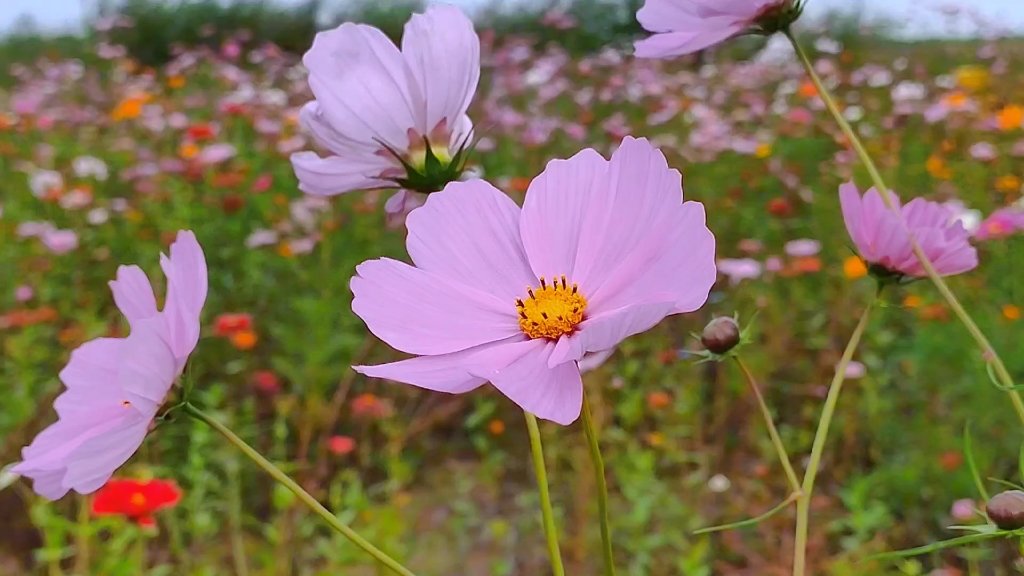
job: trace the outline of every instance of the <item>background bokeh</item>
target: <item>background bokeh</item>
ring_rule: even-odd
[[[450,397],[357,376],[348,366],[396,359],[350,312],[348,280],[359,261],[382,255],[403,258],[404,228],[385,223],[382,192],[357,193],[329,200],[302,197],[287,157],[311,145],[295,123],[298,107],[311,98],[298,60],[317,29],[345,20],[368,21],[397,38],[415,3],[348,4],[325,20],[319,5],[130,2],[92,20],[85,34],[54,36],[17,28],[0,45],[0,465],[16,461],[21,447],[53,418],[51,402],[61,387],[56,375],[73,348],[88,339],[126,331],[106,286],[120,264],[138,263],[161,286],[158,258],[178,229],[193,229],[206,251],[211,274],[203,337],[189,364],[199,401],[372,540],[425,575],[543,575],[548,570],[522,416],[494,390]],[[774,42],[745,37],[696,60],[665,62],[632,59],[629,41],[643,34],[632,17],[639,3],[580,0],[559,10],[477,10],[485,73],[470,113],[483,137],[473,159],[486,177],[518,200],[545,163],[591,146],[607,155],[625,134],[651,138],[684,174],[686,197],[706,203],[724,272],[707,306],[630,340],[585,379],[602,428],[620,573],[631,576],[788,575],[794,515],[785,512],[754,528],[696,537],[693,529],[761,514],[787,497],[786,483],[745,382],[732,364],[696,364],[694,333],[716,314],[753,319],[755,342],[742,353],[762,384],[798,470],[809,448],[827,383],[873,284],[854,275],[835,190],[844,179],[867,182],[791,52]],[[814,503],[810,551],[816,574],[1017,574],[1013,541],[893,563],[862,562],[872,553],[949,538],[948,525],[981,522],[963,448],[964,426],[971,422],[975,456],[982,475],[1017,482],[1020,435],[1004,394],[991,385],[974,344],[927,281],[893,290],[869,327],[840,404]],[[899,40],[905,21],[870,22],[857,14],[825,15],[801,23],[801,37],[898,194],[953,203],[966,225],[1020,199],[1024,168],[1024,44],[1005,25],[961,6],[929,17],[974,29],[975,38]],[[89,518],[88,498],[70,497],[51,504],[33,496],[25,483],[6,479],[0,495],[0,574],[370,575],[382,573],[205,427],[183,419],[161,425],[120,475],[177,479],[185,495],[180,505],[159,514],[157,531],[147,533],[119,518]],[[949,283],[989,335],[1018,381],[1024,380],[1022,238],[978,240],[982,265]],[[593,481],[581,429],[544,425],[543,430],[569,574],[599,572]]]

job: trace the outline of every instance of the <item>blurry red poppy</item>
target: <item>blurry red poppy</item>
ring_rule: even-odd
[[[193,139],[199,141],[212,139],[215,135],[214,129],[208,124],[200,124],[189,126],[186,133]]]
[[[792,215],[793,209],[789,201],[782,197],[777,197],[770,200],[767,204],[767,211],[772,215],[778,217],[784,217]]]
[[[385,418],[389,416],[393,413],[393,408],[391,404],[388,400],[378,397],[370,393],[363,393],[355,398],[352,403],[352,412],[355,417]]]
[[[276,394],[280,389],[280,379],[275,373],[269,370],[259,370],[253,373],[252,378],[253,382],[258,390],[267,394]]]
[[[174,507],[180,501],[182,493],[175,481],[156,479],[145,481],[126,479],[110,479],[97,493],[92,503],[92,513],[97,516],[114,515],[122,515],[143,527],[151,527],[155,525],[154,513],[160,510]]]
[[[252,320],[251,315],[244,313],[225,313],[217,316],[215,320],[215,326],[214,331],[216,336],[221,337],[226,337],[238,332],[246,331],[250,331],[252,327]]]

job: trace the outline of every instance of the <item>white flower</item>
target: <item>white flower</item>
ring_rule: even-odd
[[[41,198],[53,191],[62,189],[64,185],[63,177],[60,173],[53,170],[44,170],[35,170],[30,176],[29,185],[34,196]]]
[[[722,474],[716,474],[709,479],[707,484],[709,489],[713,492],[718,493],[722,493],[728,490],[731,486],[731,482],[727,477]]]
[[[91,156],[79,156],[73,160],[72,167],[76,176],[80,178],[86,178],[91,177],[99,181],[106,181],[109,175],[108,168],[105,162],[98,158]]]

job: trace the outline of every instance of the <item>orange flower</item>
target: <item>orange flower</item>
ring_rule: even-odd
[[[1021,315],[1021,310],[1018,306],[1011,304],[1007,304],[1002,307],[1002,311],[1003,315],[1007,320],[1012,321],[1016,321],[1020,319]]]
[[[236,349],[245,351],[254,348],[258,339],[256,333],[250,330],[243,330],[231,334],[230,339],[231,343]]]
[[[120,101],[111,112],[110,116],[112,120],[117,121],[136,118],[141,114],[143,105],[152,98],[146,93],[141,93],[126,98]]]
[[[845,276],[850,279],[857,279],[865,276],[868,272],[867,266],[859,256],[850,256],[844,260],[843,269]]]
[[[670,405],[672,399],[670,395],[663,391],[653,391],[648,393],[646,398],[648,407],[653,410],[660,410]]]
[[[166,82],[168,87],[172,89],[180,89],[184,87],[186,83],[185,77],[181,75],[175,75],[167,78]]]
[[[995,187],[998,191],[1009,194],[1017,192],[1021,190],[1021,182],[1020,178],[1012,174],[1008,174],[997,178],[995,182]]]
[[[968,98],[963,92],[954,92],[944,96],[942,99],[943,103],[952,108],[960,108],[967,104]]]
[[[498,419],[492,419],[488,424],[488,431],[493,435],[498,436],[502,435],[505,431],[506,427],[503,421]]]
[[[767,157],[771,155],[772,151],[772,146],[766,143],[762,143],[756,148],[755,152],[755,156],[762,159]]]
[[[919,312],[920,317],[925,320],[936,320],[945,322],[949,320],[949,316],[948,311],[944,305],[940,304],[932,304],[921,308]]]
[[[904,298],[903,302],[903,306],[909,308],[916,308],[922,305],[922,300],[919,296],[915,295],[909,295]]]
[[[195,144],[191,142],[184,142],[179,148],[178,154],[184,159],[190,160],[198,156],[199,152],[199,147]]]
[[[390,416],[393,412],[393,408],[390,402],[384,399],[378,397],[370,393],[363,393],[355,398],[352,403],[352,412],[354,416],[360,417],[383,418]]]
[[[817,89],[813,83],[808,80],[803,83],[800,87],[798,92],[801,97],[808,98],[812,98],[818,95]]]
[[[1024,123],[1024,107],[1016,105],[1008,105],[999,111],[997,115],[997,121],[1001,130],[1007,131],[1019,129]]]
[[[510,179],[510,191],[515,192],[522,193],[526,191],[530,183],[530,178],[517,176]]]
[[[795,258],[792,263],[792,266],[795,271],[802,274],[815,273],[820,271],[822,267],[821,259],[816,256],[811,256],[807,257],[803,257]]]
[[[294,256],[294,253],[289,243],[287,242],[281,242],[277,247],[277,253],[282,257],[286,258],[290,258]]]

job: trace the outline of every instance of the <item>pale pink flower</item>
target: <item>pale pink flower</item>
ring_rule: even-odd
[[[22,459],[11,472],[33,479],[36,493],[54,501],[71,490],[85,495],[101,487],[139,448],[174,381],[180,374],[199,337],[199,316],[207,294],[207,269],[202,249],[191,232],[180,232],[167,257],[161,254],[161,266],[167,278],[167,293],[163,311],[158,311],[152,287],[144,272],[138,266],[120,266],[115,281],[110,282],[115,302],[129,322],[130,334],[125,338],[100,338],[87,342],[72,352],[69,362],[58,376],[67,388],[53,403],[59,419],[42,432],[22,452]]]
[[[880,267],[889,274],[919,277],[928,275],[913,251],[910,238],[912,234],[939,274],[945,276],[969,271],[978,265],[977,251],[968,241],[970,235],[958,221],[954,221],[949,209],[940,204],[916,198],[904,206],[900,206],[900,201],[894,193],[888,192],[890,198],[900,209],[900,216],[888,209],[876,189],[870,188],[862,198],[855,184],[851,182],[840,186],[839,195],[846,227],[862,258],[871,265]]]
[[[364,374],[449,393],[467,392],[489,382],[529,413],[565,425],[576,420],[581,410],[583,388],[577,363],[588,352],[607,351],[629,336],[650,329],[667,315],[693,311],[704,305],[715,279],[714,237],[706,226],[703,205],[681,200],[682,178],[646,140],[626,139],[608,161],[589,148],[566,160],[554,160],[528,187],[523,209],[484,180],[451,183],[407,216],[407,248],[414,266],[390,259],[369,260],[358,266],[351,283],[354,311],[375,335],[397,349],[417,357],[383,365],[354,367]]]
[[[35,292],[33,288],[28,285],[19,285],[15,290],[15,299],[19,302],[26,302],[30,300],[34,297]]]
[[[975,503],[970,499],[957,499],[951,506],[950,514],[954,520],[961,521],[968,521],[976,517],[977,513],[975,509]]]
[[[973,159],[981,161],[991,161],[997,158],[998,154],[997,148],[992,144],[988,142],[979,142],[970,146],[969,153]]]
[[[40,239],[45,247],[56,255],[63,255],[76,249],[79,244],[79,239],[77,234],[74,230],[66,229],[54,229],[45,231],[41,234]]]
[[[760,262],[751,258],[746,258],[734,259],[724,258],[718,260],[717,265],[718,272],[726,276],[729,280],[731,285],[736,285],[745,280],[750,280],[758,278],[762,275],[764,268]]]
[[[980,223],[973,237],[979,240],[988,240],[1004,238],[1024,230],[1024,207],[1010,206],[997,209]]]
[[[290,157],[302,191],[317,195],[331,195],[358,190],[395,187],[395,182],[408,178],[407,164],[417,171],[424,170],[427,150],[444,163],[451,161],[472,135],[472,122],[466,114],[480,77],[480,45],[472,23],[456,6],[436,6],[414,15],[406,25],[400,51],[378,28],[346,22],[336,29],[318,34],[302,61],[309,72],[309,85],[316,99],[306,104],[300,112],[300,124],[332,155],[325,158],[306,150]]]
[[[812,239],[798,239],[786,243],[784,247],[785,253],[792,257],[810,257],[819,253],[821,249],[821,243]]]
[[[232,144],[226,143],[216,143],[205,147],[200,152],[198,156],[198,161],[202,164],[208,165],[222,163],[232,158],[237,154],[237,150]]]
[[[636,16],[640,24],[655,35],[635,43],[635,56],[642,58],[660,58],[678,56],[692,53],[708,48],[725,40],[763,26],[775,27],[790,23],[799,15],[799,8],[793,0],[647,0]]]

